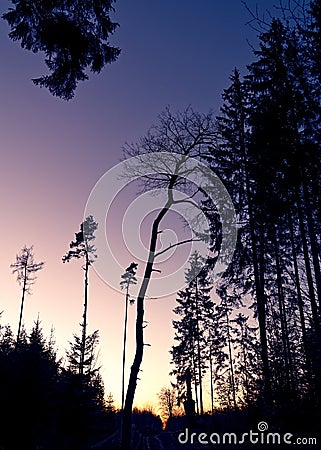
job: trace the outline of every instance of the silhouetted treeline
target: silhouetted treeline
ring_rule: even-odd
[[[204,383],[211,396],[211,410],[249,407],[260,404],[268,411],[287,411],[290,416],[302,408],[310,413],[305,415],[306,422],[312,424],[321,402],[321,273],[320,269],[321,191],[321,68],[320,64],[321,16],[320,2],[313,1],[308,4],[301,2],[288,2],[287,7],[302,5],[293,9],[283,9],[284,18],[270,18],[270,23],[257,20],[257,25],[262,27],[259,37],[259,48],[254,52],[255,60],[247,68],[246,74],[242,77],[237,69],[232,73],[230,86],[223,92],[223,104],[215,123],[215,137],[203,157],[227,188],[235,206],[239,225],[237,245],[232,262],[218,283],[211,285],[208,271],[202,271],[177,295],[177,306],[174,310],[178,318],[173,323],[175,331],[175,344],[171,351],[180,399],[186,399],[184,375],[187,369],[191,370],[197,414],[203,412]],[[213,287],[217,295],[210,302],[208,293]],[[193,256],[190,261],[190,272],[198,265]]]
[[[57,358],[53,335],[48,339],[44,339],[39,320],[38,319],[29,335],[23,328],[20,335],[18,347],[9,326],[0,327],[0,395],[2,411],[0,425],[0,447],[7,450],[30,449],[62,450],[67,449],[87,449],[113,432],[115,412],[112,397],[104,398],[104,387],[98,368],[93,368],[93,362],[89,357],[84,374],[79,371],[80,354],[79,345],[80,338],[70,345],[67,362]],[[92,354],[98,338],[97,332],[87,337],[87,353]]]

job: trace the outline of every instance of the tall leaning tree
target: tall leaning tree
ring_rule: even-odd
[[[190,164],[192,158],[197,159],[207,150],[215,135],[212,116],[199,114],[189,108],[182,113],[174,114],[168,109],[159,117],[159,122],[156,126],[152,127],[145,137],[135,144],[128,144],[125,148],[125,154],[127,158],[134,157],[134,164],[133,159],[129,159],[126,174],[129,181],[141,177],[144,189],[156,189],[165,196],[162,208],[158,209],[151,226],[150,237],[144,272],[136,302],[137,313],[136,318],[136,351],[131,369],[124,407],[121,442],[121,446],[123,450],[130,448],[131,419],[132,409],[140,367],[143,359],[144,345],[144,318],[145,298],[154,273],[159,270],[154,268],[159,256],[169,250],[200,238],[192,232],[191,239],[178,241],[161,250],[157,251],[163,219],[175,205],[182,204],[188,207],[193,207],[200,213],[200,202],[196,203],[198,196],[206,197],[201,187],[187,181],[191,173],[197,169]],[[186,196],[177,195],[178,190],[184,192]]]
[[[26,294],[32,294],[31,287],[34,283],[36,278],[35,273],[42,269],[44,265],[44,262],[36,263],[34,260],[33,246],[30,247],[24,246],[19,254],[16,255],[16,262],[10,265],[10,268],[13,268],[12,273],[17,273],[17,280],[19,284],[22,288],[22,295],[18,329],[16,341],[16,347],[18,349],[21,330],[23,313],[24,303]]]
[[[94,261],[97,256],[96,253],[96,249],[93,243],[95,236],[94,234],[98,227],[98,225],[90,214],[80,226],[80,231],[75,234],[75,241],[72,241],[69,246],[70,248],[69,252],[62,258],[63,262],[68,262],[72,259],[83,259],[84,263],[83,267],[84,273],[84,306],[82,328],[81,351],[79,367],[79,373],[83,376],[86,348],[87,326],[88,294],[89,268]]]

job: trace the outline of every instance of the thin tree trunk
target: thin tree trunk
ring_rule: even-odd
[[[27,262],[24,269],[24,279],[22,291],[22,295],[20,313],[19,322],[17,335],[16,344],[16,348],[18,348],[19,344],[21,330],[23,313],[24,302],[25,298],[27,283]]]
[[[127,285],[126,292],[125,316],[124,323],[124,329],[123,346],[123,350],[122,371],[122,411],[124,407],[125,393],[125,389],[124,385],[125,381],[125,372],[126,352],[127,331],[128,312],[129,294],[128,289],[129,291],[129,285]]]
[[[243,356],[244,376],[245,380],[244,381],[244,385],[246,394],[245,396],[246,404],[249,405],[249,388],[248,373],[247,354],[246,350],[245,343],[247,340],[247,333],[244,333],[243,323],[242,325],[241,323],[241,343]]]
[[[198,294],[198,280],[196,276],[196,293],[195,291],[196,297],[196,321],[197,343],[197,347],[198,369],[199,385],[200,401],[200,413],[202,417],[204,413],[203,404],[203,399],[202,378],[201,359],[200,338],[199,319],[199,315]]]
[[[85,266],[84,291],[84,310],[83,315],[82,334],[81,353],[79,371],[82,376],[84,374],[85,352],[86,346],[87,324],[87,320],[88,298],[88,280],[89,260],[88,253],[86,252]]]
[[[137,299],[136,333],[136,350],[133,363],[131,369],[130,375],[123,413],[121,437],[121,446],[122,450],[130,450],[131,432],[131,421],[133,404],[137,383],[138,375],[143,357],[144,343],[143,329],[144,315],[144,302],[147,289],[152,275],[157,241],[159,224],[170,208],[173,203],[173,198],[172,189],[177,179],[177,175],[172,175],[168,188],[168,200],[157,216],[153,223],[148,258],[145,269],[144,278],[141,285]]]
[[[282,276],[280,263],[278,242],[276,224],[273,228],[273,236],[274,242],[275,260],[276,266],[277,284],[278,300],[279,312],[281,327],[281,332],[283,347],[283,353],[285,376],[287,384],[287,389],[290,390],[292,389],[293,377],[292,362],[291,358],[287,323],[286,314],[284,302],[284,298],[282,282]]]
[[[311,208],[310,203],[309,195],[306,183],[306,177],[304,172],[302,179],[303,178],[302,186],[303,188],[304,201],[306,214],[306,219],[309,236],[311,252],[313,264],[315,279],[315,283],[318,297],[319,309],[319,313],[321,313],[321,277],[319,255],[319,248],[316,237]]]
[[[311,305],[312,316],[318,344],[318,346],[321,342],[320,324],[317,305],[315,295],[313,279],[310,261],[309,249],[308,246],[305,227],[303,217],[301,200],[300,199],[300,194],[301,193],[297,192],[297,201],[299,221],[301,239],[306,270],[306,274],[308,285],[309,296]]]
[[[260,257],[258,258],[256,246],[255,242],[256,238],[255,233],[253,228],[251,232],[251,238],[253,254],[253,263],[255,279],[258,318],[260,335],[261,351],[261,356],[263,368],[263,376],[264,382],[265,398],[268,403],[272,402],[271,377],[269,363],[268,347],[266,325],[266,311],[264,285],[264,233],[261,225],[260,238]],[[251,229],[253,226],[252,222]]]
[[[210,342],[209,353],[210,372],[210,385],[211,403],[211,409],[212,415],[214,412],[214,396],[213,377],[213,370],[212,351],[212,345]]]
[[[308,285],[309,296],[311,305],[312,316],[315,333],[317,351],[315,357],[315,363],[316,367],[320,367],[320,355],[319,350],[321,346],[321,337],[320,320],[315,295],[312,272],[311,268],[309,250],[307,241],[305,225],[303,220],[302,205],[300,201],[300,194],[301,193],[297,192],[298,210],[300,230],[301,237],[305,264],[306,270],[306,274]],[[317,395],[319,395],[321,391],[321,378],[318,369],[315,374],[315,384],[317,392]]]
[[[245,141],[245,121],[244,116],[242,113],[241,122],[241,134],[240,138],[241,144],[241,150],[243,154],[243,163],[245,174],[245,189],[248,205],[249,226],[253,265],[256,297],[258,319],[260,336],[261,352],[261,357],[263,369],[263,375],[265,398],[268,403],[271,401],[271,376],[270,372],[268,350],[266,326],[266,313],[265,306],[264,283],[264,266],[259,271],[259,263],[258,252],[256,243],[258,239],[255,232],[254,212],[249,175],[247,147]],[[262,263],[263,255],[261,251],[261,265]],[[261,238],[261,245],[263,245],[263,241]]]
[[[236,399],[235,387],[234,372],[231,341],[230,332],[229,316],[226,301],[224,301],[225,307],[225,311],[227,322],[227,329],[228,347],[229,355],[230,371],[230,375],[232,394],[234,410],[235,409],[237,408]]]
[[[288,215],[288,222],[290,233],[290,237],[292,253],[293,264],[294,270],[295,282],[297,297],[301,328],[302,335],[303,347],[305,355],[306,366],[310,388],[311,388],[311,363],[308,348],[306,328],[304,312],[304,307],[303,300],[301,292],[301,287],[297,257],[295,246],[293,224],[289,213]]]
[[[194,347],[194,340],[193,338],[192,345],[192,354],[193,372],[194,391],[195,395],[196,411],[197,416],[199,416],[199,399],[197,387],[197,365],[195,360]]]

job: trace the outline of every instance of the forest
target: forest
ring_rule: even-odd
[[[39,316],[30,332],[23,327],[24,302],[44,264],[34,261],[34,247],[23,247],[11,267],[21,288],[21,309],[17,336],[13,334],[10,324],[0,323],[0,397],[3,414],[0,425],[0,447],[4,450],[32,449],[61,450],[98,448],[129,450],[195,448],[253,448],[253,444],[240,445],[235,442],[190,442],[183,445],[177,437],[187,429],[196,433],[240,433],[258,429],[258,423],[265,423],[272,432],[291,433],[294,448],[316,448],[320,445],[321,401],[321,173],[321,4],[318,0],[281,2],[277,17],[260,18],[253,13],[251,25],[257,29],[259,44],[244,75],[236,67],[222,95],[222,105],[218,113],[199,113],[190,108],[174,114],[169,107],[139,142],[124,146],[124,158],[139,158],[142,163],[134,175],[139,176],[144,164],[154,167],[154,173],[143,180],[143,189],[156,188],[165,192],[167,200],[155,219],[151,228],[149,254],[138,296],[132,300],[131,288],[136,282],[136,263],[129,261],[119,282],[126,295],[123,354],[125,364],[128,301],[137,309],[136,330],[136,351],[126,392],[123,378],[122,406],[116,409],[112,394],[104,385],[96,359],[99,331],[89,333],[87,327],[87,310],[88,272],[96,259],[95,236],[98,224],[93,216],[86,217],[63,259],[66,264],[73,259],[82,259],[84,272],[84,309],[79,333],[68,346],[65,359],[58,359],[54,334],[44,337]],[[149,282],[153,283],[161,221],[176,203],[175,190],[185,192],[188,204],[198,199],[200,209],[210,224],[207,236],[198,236],[208,244],[210,256],[206,257],[195,251],[190,256],[185,273],[185,286],[176,293],[173,326],[174,342],[169,351],[172,369],[166,386],[159,392],[160,410],[139,410],[133,407],[136,386],[144,350],[144,303]],[[212,275],[219,258],[224,236],[220,210],[204,188],[185,181],[189,159],[195,159],[221,180],[233,202],[237,224],[237,237],[233,258],[222,275],[216,280]],[[174,158],[154,164],[153,153],[169,152]],[[283,448],[282,445],[266,445],[262,441],[261,448]],[[67,100],[73,96],[62,90]],[[20,431],[13,434],[11,426]]]

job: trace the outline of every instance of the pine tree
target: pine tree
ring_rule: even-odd
[[[99,334],[98,329],[92,333],[86,336],[85,345],[83,347],[83,331],[80,336],[74,334],[74,341],[70,344],[70,348],[67,352],[68,368],[72,373],[82,375],[87,379],[91,379],[97,370],[95,367],[95,349],[99,342]]]
[[[126,293],[125,302],[124,329],[123,348],[122,374],[122,409],[124,408],[125,390],[125,374],[126,352],[127,332],[128,310],[128,303],[133,304],[134,300],[130,298],[129,290],[130,286],[136,284],[137,280],[135,276],[138,264],[134,263],[130,263],[132,264],[128,267],[123,275],[121,275],[122,280],[120,283],[121,289],[125,289]]]
[[[266,399],[272,399],[282,381],[282,387],[294,398],[300,391],[304,380],[301,375],[305,359],[307,371],[311,373],[307,345],[307,324],[312,317],[316,340],[320,342],[319,319],[317,303],[320,267],[320,251],[318,247],[318,228],[320,183],[306,180],[319,180],[318,171],[320,164],[317,148],[318,124],[318,97],[312,98],[318,91],[317,83],[313,78],[301,31],[273,18],[269,27],[260,34],[260,48],[255,53],[257,60],[248,67],[248,74],[242,82],[237,71],[233,73],[231,86],[223,93],[224,102],[218,122],[220,138],[211,153],[211,166],[225,182],[236,205],[240,227],[237,246],[232,263],[221,280],[218,292],[234,299],[235,306],[242,299],[249,299],[249,294],[255,301],[253,307],[259,326],[262,367]],[[305,304],[302,295],[303,285],[307,285],[309,306]],[[294,278],[289,275],[292,270],[295,274]],[[315,355],[314,367],[319,357]],[[301,331],[296,331],[299,323]]]
[[[284,372],[278,377],[286,381],[288,392],[298,390],[295,385],[291,337],[289,333],[291,317],[287,312],[291,307],[284,290],[286,274],[296,255],[287,250],[294,244],[287,228],[296,229],[295,222],[299,221],[299,230],[305,262],[305,270],[309,289],[312,315],[317,338],[320,343],[320,327],[314,289],[319,293],[320,264],[315,236],[314,213],[311,208],[311,196],[314,188],[307,189],[307,174],[311,175],[311,170],[315,163],[315,149],[311,137],[313,113],[307,111],[306,80],[302,74],[305,70],[299,59],[299,45],[297,33],[288,29],[281,21],[274,19],[267,33],[262,33],[260,50],[256,52],[258,60],[250,65],[247,80],[252,107],[248,122],[251,129],[249,150],[252,161],[252,173],[256,222],[261,230],[259,243],[262,257],[262,273],[265,279],[265,296],[269,292],[277,292],[277,298],[268,300],[274,302],[274,321],[280,329],[279,334],[282,344],[281,349]],[[282,212],[286,209],[290,209],[291,217],[285,218]],[[273,271],[275,283],[273,283],[268,271]],[[301,307],[301,326],[305,325]],[[275,316],[275,307],[279,312]],[[314,107],[310,101],[312,112]]]
[[[76,239],[70,243],[71,250],[62,258],[63,262],[68,262],[72,259],[84,259],[84,264],[83,268],[84,272],[84,302],[83,321],[81,325],[82,329],[81,350],[81,359],[79,365],[79,372],[82,374],[84,370],[87,333],[87,323],[88,301],[88,292],[89,268],[96,258],[97,258],[95,246],[92,242],[95,238],[94,234],[98,227],[98,224],[94,221],[93,216],[88,216],[80,226],[80,231],[75,234]]]
[[[100,368],[97,364],[96,348],[99,342],[99,334],[97,330],[86,337],[84,355],[82,344],[82,332],[80,336],[74,335],[74,340],[70,343],[70,347],[66,354],[68,363],[66,368],[62,369],[61,380],[61,389],[63,393],[61,408],[64,410],[59,423],[63,433],[69,433],[72,447],[85,450],[93,444],[103,438],[110,429],[112,418],[107,416],[104,385],[100,372]],[[65,424],[73,422],[69,429],[65,429]],[[79,369],[82,364],[82,371]]]
[[[252,405],[256,402],[260,394],[261,386],[261,373],[262,369],[260,359],[260,351],[258,335],[258,328],[249,325],[249,316],[246,316],[242,313],[238,313],[234,319],[232,319],[233,325],[233,340],[236,358],[235,371],[236,383],[238,387],[237,393],[238,399],[238,404],[240,407]]]
[[[15,346],[15,342],[13,333],[11,329],[10,325],[6,325],[6,326],[1,328],[0,341],[0,351],[3,355],[7,355],[12,352]]]
[[[232,340],[232,331],[230,322],[231,322],[230,316],[231,312],[231,308],[228,306],[226,298],[223,298],[220,305],[217,308],[220,315],[221,326],[222,330],[222,334],[227,347],[228,372],[229,374],[228,379],[229,391],[230,395],[228,397],[232,399],[227,403],[235,409],[237,408],[236,396],[237,392],[237,388],[235,380],[235,361],[233,345]]]
[[[177,300],[178,306],[173,309],[174,313],[180,316],[180,320],[172,322],[175,330],[176,330],[174,339],[179,342],[171,349],[172,360],[175,365],[175,370],[171,373],[175,374],[180,385],[184,385],[184,376],[187,369],[191,369],[195,392],[197,409],[202,416],[204,412],[203,401],[203,378],[207,365],[206,342],[206,319],[210,314],[212,306],[212,302],[209,294],[212,288],[209,278],[209,274],[204,267],[205,260],[195,251],[189,259],[190,266],[186,272],[186,279],[187,287],[178,293]]]

